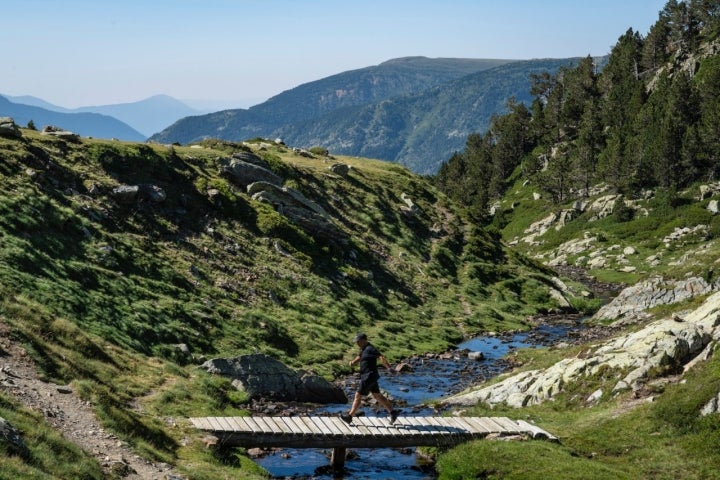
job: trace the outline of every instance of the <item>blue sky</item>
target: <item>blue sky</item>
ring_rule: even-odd
[[[70,107],[130,102],[158,94],[167,94],[177,98],[222,101],[226,106],[247,107],[295,86],[344,71],[376,65],[389,59],[406,56],[526,59],[606,54],[629,27],[645,35],[667,0],[233,0],[0,0],[0,41],[3,46],[0,92],[9,95],[34,95],[61,106]]]

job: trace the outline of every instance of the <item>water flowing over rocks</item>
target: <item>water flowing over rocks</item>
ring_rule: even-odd
[[[252,354],[229,358],[221,358],[209,360],[201,366],[210,373],[219,374],[233,379],[232,384],[239,390],[247,392],[251,398],[267,398],[279,401],[291,401],[317,403],[347,403],[347,397],[341,388],[332,384],[321,377],[311,373],[294,371],[279,361],[263,354]]]
[[[720,341],[720,292],[710,295],[700,307],[681,318],[677,316],[652,322],[638,331],[606,341],[574,358],[567,358],[544,370],[531,370],[508,376],[498,383],[466,392],[446,399],[443,403],[449,406],[470,406],[482,401],[490,405],[505,404],[517,408],[552,400],[568,384],[609,369],[616,372],[623,372],[623,377],[613,386],[613,393],[628,389],[639,390],[655,373],[665,371],[682,371],[684,366],[690,367],[694,359]],[[718,406],[708,405],[709,410]]]

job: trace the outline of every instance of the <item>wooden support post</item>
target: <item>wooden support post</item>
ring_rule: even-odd
[[[331,458],[331,464],[332,468],[336,471],[340,471],[344,469],[345,460],[346,456],[346,447],[334,447],[332,451]]]

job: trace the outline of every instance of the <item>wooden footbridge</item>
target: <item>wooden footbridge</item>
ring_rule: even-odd
[[[507,436],[522,435],[538,439],[558,440],[553,435],[527,422],[502,417],[400,417],[391,425],[387,417],[353,417],[352,424],[347,424],[338,417],[324,416],[293,416],[287,417],[249,416],[244,417],[203,417],[190,419],[195,428],[208,432],[218,438],[218,444],[231,446],[254,447],[323,448],[333,448],[331,460],[332,466],[337,469],[343,468],[347,448],[409,447],[414,446],[451,446],[475,439],[481,439],[490,436]]]

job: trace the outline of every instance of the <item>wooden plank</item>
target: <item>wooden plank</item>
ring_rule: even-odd
[[[246,425],[242,419],[242,417],[223,417],[233,432],[246,432],[251,431]]]
[[[474,426],[477,431],[484,431],[487,433],[497,433],[499,427],[493,422],[489,422],[487,417],[464,417],[463,420],[470,424]]]
[[[325,421],[331,421],[335,428],[340,431],[341,434],[346,435],[355,435],[357,432],[349,425],[343,420],[337,417],[325,417]]]
[[[304,429],[305,435],[316,435],[314,436],[324,435],[322,431],[318,427],[309,417],[303,416],[294,417],[296,422],[302,424]]]
[[[503,425],[497,421],[495,417],[484,417],[483,420],[486,424],[494,426],[494,430],[492,431],[502,434],[507,434],[508,432],[506,426]]]
[[[231,419],[234,424],[236,431],[248,431],[254,434],[263,434],[264,430],[255,420],[250,417],[234,417]]]
[[[529,423],[523,420],[518,420],[517,422],[520,427],[526,430],[530,434],[533,439],[546,439],[552,441],[558,441],[557,437],[556,437],[535,425]]]
[[[225,432],[234,432],[236,429],[234,425],[232,423],[228,418],[229,417],[216,417],[221,425],[223,426]]]
[[[224,431],[224,427],[220,421],[219,417],[208,417],[208,420],[211,424],[216,432],[222,432]]]
[[[462,434],[472,434],[474,429],[468,424],[462,421],[461,417],[445,417],[446,421],[453,427],[457,429],[457,433]]]
[[[318,417],[323,424],[329,431],[331,436],[336,437],[342,437],[344,434],[342,430],[340,429],[340,425],[334,423],[332,418],[328,417],[320,416],[322,417]],[[340,422],[345,423],[341,419],[336,419]]]
[[[266,420],[270,422],[274,422],[275,425],[280,429],[281,429],[284,434],[292,434],[292,431],[287,424],[283,421],[282,417],[266,417]]]
[[[448,435],[452,434],[451,428],[448,425],[442,418],[434,417],[426,417],[429,424],[436,428],[436,432],[443,435]]]
[[[493,420],[504,427],[508,433],[520,434],[523,431],[519,427],[517,423],[513,421],[506,417],[493,417]]]
[[[202,430],[212,430],[212,427],[208,421],[207,418],[203,417],[193,417],[195,418],[190,418],[190,420],[195,428]]]
[[[294,418],[295,417],[281,417],[282,421],[284,421],[288,426],[293,434],[296,435],[300,436],[304,435],[304,426],[300,426],[295,423]]]
[[[324,435],[330,436],[334,436],[341,435],[340,429],[335,427],[332,423],[324,421],[327,417],[324,418],[319,416],[312,416],[307,419],[313,423],[318,431]]]
[[[369,435],[376,436],[380,435],[379,429],[374,423],[372,417],[364,416],[362,417],[358,417],[357,419],[353,419],[353,422],[360,421],[361,425],[367,428],[369,432]]]
[[[389,431],[388,427],[387,420],[376,417],[367,417],[370,424],[372,424],[377,430],[379,435],[386,436],[391,435],[390,429]]]
[[[365,417],[353,417],[353,426],[358,429],[359,432],[363,435],[372,437],[375,434],[371,430],[366,424]]]
[[[289,418],[301,429],[303,435],[316,435],[322,433],[317,431],[316,427],[312,423],[308,424],[306,423],[301,416],[294,416]]]
[[[272,421],[267,417],[254,417],[254,420],[259,424],[264,426],[264,430],[273,434],[282,434],[284,433],[274,421]]]
[[[247,425],[249,430],[255,434],[258,435],[265,433],[267,430],[264,424],[262,424],[252,417],[245,417],[245,422]]]
[[[417,433],[415,434],[424,436],[426,435],[430,435],[431,433],[426,422],[423,419],[423,417],[408,417],[408,421],[414,428]]]

